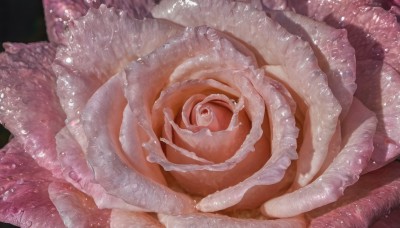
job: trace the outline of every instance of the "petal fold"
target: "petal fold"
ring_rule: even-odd
[[[266,215],[277,217],[289,217],[298,215],[335,201],[343,195],[344,189],[357,182],[362,172],[367,165],[373,150],[373,137],[375,132],[377,121],[374,114],[370,111],[360,102],[355,98],[348,114],[344,120],[342,131],[343,142],[342,149],[325,171],[315,180],[311,183],[299,189],[268,201],[263,205],[262,210]],[[290,203],[291,207],[287,207]]]
[[[103,210],[98,209],[91,198],[74,188],[70,185],[64,183],[54,182],[49,185],[49,195],[64,223],[67,228],[83,227],[109,227],[110,210],[103,209]]]

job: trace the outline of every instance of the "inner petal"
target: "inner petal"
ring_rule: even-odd
[[[208,129],[213,132],[216,131],[224,130],[228,127],[231,120],[233,114],[232,109],[234,105],[230,99],[223,95],[217,94],[213,94],[206,98],[204,95],[200,95],[194,96],[185,103],[184,107],[186,112],[182,112],[182,115],[187,114],[189,110],[186,109],[191,108],[190,113],[190,124],[196,126],[209,128]],[[190,106],[188,107],[186,106],[189,102]]]
[[[182,115],[176,115],[174,122],[172,116],[165,113],[166,116],[164,132],[171,132],[165,136],[170,139],[175,145],[188,151],[192,151],[199,157],[215,163],[220,163],[225,161],[234,155],[235,151],[239,148],[249,131],[251,124],[246,114],[243,110],[244,106],[243,98],[239,98],[237,103],[226,96],[221,94],[214,94],[207,96],[200,94],[196,94],[188,99],[182,109]],[[174,150],[171,154],[167,149],[167,158],[171,161],[181,164],[191,164],[193,159],[187,159],[187,156],[179,150]],[[226,139],[236,139],[229,141]]]
[[[208,127],[211,131],[217,131],[223,129],[225,129],[229,124],[230,116],[232,116],[232,112],[226,107],[220,104],[217,104],[221,102],[207,102],[209,103],[201,104],[197,104],[195,108],[196,113],[191,115],[192,121],[195,119],[197,125],[202,126]]]

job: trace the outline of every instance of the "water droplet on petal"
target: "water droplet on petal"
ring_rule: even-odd
[[[69,176],[72,180],[77,181],[79,181],[79,176],[75,173],[77,172],[71,171],[69,172]]]

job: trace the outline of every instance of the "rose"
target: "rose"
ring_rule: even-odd
[[[67,34],[52,37],[55,42],[60,42],[53,68],[58,80],[57,91],[67,117],[67,126],[56,135],[59,158],[54,158],[51,149],[43,150],[52,146],[51,136],[61,128],[61,124],[50,124],[50,130],[43,131],[48,124],[43,116],[64,118],[55,99],[51,97],[49,104],[43,105],[35,99],[29,101],[30,90],[24,95],[12,94],[18,84],[10,80],[3,81],[7,108],[7,112],[3,121],[41,166],[46,166],[58,180],[45,176],[50,174],[41,171],[29,180],[46,179],[41,189],[49,187],[50,198],[67,226],[85,225],[96,217],[101,225],[110,215],[110,210],[97,208],[111,208],[111,225],[150,223],[157,223],[146,214],[131,211],[156,211],[163,223],[171,224],[190,222],[202,223],[211,222],[263,225],[277,223],[303,225],[300,218],[285,219],[273,221],[236,220],[210,213],[192,213],[192,205],[188,197],[179,192],[183,188],[194,194],[208,194],[216,188],[206,184],[205,189],[193,188],[179,171],[188,169],[205,187],[200,175],[212,173],[201,169],[219,170],[229,167],[253,146],[254,139],[265,141],[271,127],[271,156],[261,172],[252,170],[247,173],[233,169],[229,175],[236,177],[230,182],[243,181],[243,175],[248,177],[242,183],[203,198],[196,208],[203,211],[219,211],[236,204],[249,184],[275,184],[263,188],[275,190],[271,195],[258,195],[251,200],[242,201],[239,205],[253,208],[263,200],[273,199],[262,206],[265,214],[277,217],[290,217],[337,200],[344,188],[356,181],[371,155],[375,124],[375,117],[355,99],[351,102],[354,90],[352,50],[343,33],[298,15],[270,11],[271,17],[292,32],[309,41],[315,52],[328,59],[328,67],[319,63],[328,76],[328,84],[308,45],[279,28],[262,13],[241,4],[228,9],[229,3],[219,3],[217,9],[220,14],[212,13],[213,7],[206,8],[209,15],[223,17],[217,19],[198,13],[192,18],[184,18],[185,14],[179,14],[179,4],[168,11],[162,7],[169,2],[163,2],[151,12],[156,17],[168,12],[167,16],[179,15],[184,17],[171,18],[181,23],[198,23],[213,26],[188,29],[183,33],[178,25],[157,20],[133,21],[128,17],[102,7],[98,10],[91,10],[85,17],[70,24]],[[219,161],[212,163],[201,158],[206,155],[212,159],[227,159],[205,154],[188,155],[201,165],[173,165],[169,160],[181,163],[187,150],[178,149],[183,155],[173,155],[175,147],[170,133],[175,131],[175,144],[188,146],[187,131],[178,128],[196,120],[200,126],[188,125],[197,134],[192,141],[210,134],[223,139],[227,136],[221,129],[226,127],[244,141],[235,158],[220,165]],[[26,47],[16,45],[8,47],[8,54],[3,55],[3,61],[23,77],[27,69],[35,69],[27,75],[36,75],[40,79],[26,87],[38,91],[37,97],[54,96],[52,73],[48,66],[52,59],[52,47],[40,44]],[[238,21],[254,20],[239,29],[252,29],[248,25],[268,26],[268,32],[282,35],[261,43],[274,43],[265,49],[257,43],[267,30],[261,28],[253,36],[236,34],[238,28],[230,31],[229,23],[234,13],[248,16]],[[177,183],[181,189],[173,191],[153,182],[165,182],[157,165],[150,165],[142,153],[142,142],[150,160],[163,166],[165,170],[171,170],[177,182],[169,180],[169,185]],[[295,135],[292,95],[298,106],[296,114],[301,135],[297,176],[290,176],[296,167],[290,166],[290,159],[295,159]],[[310,29],[315,26],[337,39],[328,48],[339,47],[344,49],[326,53],[326,36],[316,38]],[[194,96],[183,102],[177,91],[207,91],[203,88],[221,91],[216,95]],[[243,161],[254,166],[255,161],[266,159],[268,154],[259,153],[269,146],[257,143],[255,152]],[[330,153],[319,158],[307,154],[308,139],[315,145],[329,149]],[[25,115],[10,107],[19,102],[36,110],[27,122]],[[167,105],[178,101],[183,110],[197,114],[180,117],[170,117],[177,111]],[[307,200],[310,204],[300,204],[297,208],[281,207],[277,203],[292,199]],[[343,206],[314,221],[316,225],[327,218],[338,218],[330,215],[354,204],[338,201]],[[310,81],[307,77],[309,68],[313,70],[311,77],[320,90],[303,90]],[[218,119],[208,125],[212,132],[223,132],[222,136],[201,129],[207,122],[211,112]],[[376,208],[369,206],[370,210],[365,210],[367,223],[375,218],[368,213],[382,212],[383,205]],[[199,9],[199,4],[191,1],[183,5],[187,11]],[[269,126],[265,125],[262,107],[264,102],[268,110]],[[213,178],[220,186],[227,178],[213,172]],[[375,138],[375,146],[381,142],[383,130],[378,128]],[[326,197],[315,198],[325,192],[317,188],[328,184],[334,186],[326,189]],[[29,224],[27,218],[20,217],[24,222],[13,220],[8,216],[8,221],[22,225]],[[303,177],[299,174],[310,162],[312,170]],[[20,150],[15,139],[8,147],[9,151]],[[121,81],[125,81],[125,92],[132,111],[127,108]],[[294,69],[299,73],[305,72],[304,81],[296,80]],[[3,194],[9,199],[18,188],[10,188]],[[307,215],[312,218],[328,209],[317,209]],[[310,135],[309,129],[323,129],[320,135]],[[27,65],[23,67],[12,60],[21,57]],[[298,59],[298,52],[306,53],[305,64]],[[24,165],[34,166],[34,162],[18,154],[24,159]],[[148,38],[149,31],[156,32],[157,41]],[[10,164],[19,172],[24,171],[21,164]],[[42,61],[38,68],[31,59],[32,51],[34,58]],[[345,145],[338,155],[340,147],[340,131]],[[83,220],[74,219],[78,213],[87,214]],[[94,199],[95,204],[76,189],[86,193]],[[301,28],[295,27],[291,21],[301,21]],[[390,67],[385,65],[384,72],[394,74]],[[228,124],[223,120],[227,114],[233,121]],[[64,179],[77,188],[71,188],[59,179]],[[192,81],[186,81],[183,73],[190,74]],[[164,142],[166,158],[159,149]],[[120,127],[122,146],[117,142]],[[385,121],[386,116],[378,113],[378,119]],[[321,118],[322,125],[313,121],[316,117]],[[8,152],[4,160],[11,159],[13,154]],[[249,131],[250,137],[245,138],[242,131]],[[142,91],[140,99],[134,96],[137,91]],[[285,48],[285,52],[279,56],[279,48]],[[2,79],[6,79],[11,74],[6,71]],[[374,186],[375,192],[386,188]],[[285,194],[290,184],[292,193]],[[14,183],[21,185],[22,177]],[[234,191],[226,197],[221,194]],[[392,198],[386,201],[394,206]],[[211,61],[222,57],[224,61]],[[185,63],[174,66],[179,60]],[[384,174],[388,180],[393,175]],[[201,142],[194,149],[202,148]],[[280,80],[281,84],[268,77]],[[275,124],[285,122],[277,128]],[[260,128],[265,131],[261,137]],[[269,77],[264,76],[264,69]]]

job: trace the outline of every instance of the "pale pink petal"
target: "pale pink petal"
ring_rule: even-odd
[[[226,227],[239,228],[243,227],[250,228],[260,228],[264,227],[275,228],[301,228],[306,227],[306,222],[301,218],[292,218],[272,220],[242,219],[234,218],[226,216],[214,214],[202,213],[196,213],[194,214],[183,215],[175,216],[165,215],[159,214],[158,216],[161,222],[168,228],[172,227],[175,228],[179,228],[194,227],[192,228],[210,227],[221,228]]]
[[[180,193],[175,192],[167,187],[156,182],[138,172],[131,166],[122,149],[119,140],[119,133],[123,115],[123,111],[126,106],[126,101],[123,95],[122,83],[117,75],[105,83],[91,98],[82,113],[82,120],[85,133],[88,137],[88,146],[86,158],[94,174],[96,182],[100,184],[109,194],[117,196],[126,202],[135,206],[151,211],[173,214],[188,212],[193,210],[193,203],[190,198]]]
[[[385,62],[400,72],[400,25],[397,21],[396,16],[386,11],[380,7],[374,7],[374,3],[371,4],[371,0],[359,0],[355,1],[351,0],[341,1],[340,2],[319,0],[308,2],[306,5],[305,0],[297,1],[293,1],[296,12],[309,16],[318,20],[327,22],[330,25],[335,27],[344,28],[348,31],[348,37],[351,44],[355,49],[357,60],[366,60],[371,59],[376,60],[380,60]],[[303,3],[297,4],[294,2],[301,2]]]
[[[272,192],[263,192],[268,188],[258,188],[252,194],[256,194],[253,198],[250,203],[243,202],[245,206],[258,206],[266,200],[279,194],[282,188],[288,188],[294,177],[292,171],[288,171],[291,161],[297,159],[296,145],[297,147],[296,139],[298,134],[298,130],[295,126],[295,122],[290,103],[285,99],[289,99],[283,95],[285,90],[281,84],[267,78],[263,73],[258,73],[260,74],[250,78],[257,91],[263,98],[268,111],[269,123],[271,130],[272,139],[271,146],[271,156],[261,169],[245,180],[238,184],[209,195],[201,200],[196,206],[199,210],[208,212],[215,211],[227,208],[246,200],[245,194],[256,186],[270,185],[282,182],[268,189]]]
[[[375,143],[376,150],[374,152],[370,165],[366,171],[374,170],[391,161],[400,154],[399,139],[396,133],[400,126],[395,113],[394,109],[397,98],[397,92],[387,92],[378,88],[390,84],[385,84],[394,81],[390,87],[394,88],[398,80],[400,69],[400,25],[397,20],[396,16],[386,11],[380,7],[373,7],[368,0],[360,0],[358,1],[346,1],[339,4],[334,1],[313,1],[308,4],[303,3],[299,4],[295,4],[296,11],[309,16],[322,20],[335,27],[345,28],[348,32],[349,41],[356,51],[357,65],[357,81],[358,89],[356,95],[367,107],[376,112],[379,121]],[[389,112],[393,116],[388,116]],[[389,91],[393,90],[388,88]]]
[[[140,129],[141,128],[129,106],[127,105],[124,110],[120,133],[120,140],[123,151],[124,149],[124,154],[127,158],[132,167],[143,175],[161,184],[166,185],[166,182],[164,177],[159,166],[153,163],[149,163],[146,159],[147,155],[143,149],[142,144],[145,140],[146,136]]]
[[[223,1],[184,1],[176,2],[165,0],[152,9],[152,15],[158,18],[165,18],[186,26],[195,26],[206,24],[232,35],[236,38],[243,41],[253,50],[257,50],[258,56],[257,60],[260,64],[281,65],[286,74],[275,75],[296,93],[295,99],[299,98],[309,107],[303,107],[301,101],[299,108],[309,122],[303,126],[303,137],[308,143],[303,143],[299,151],[298,174],[296,182],[300,185],[304,185],[311,181],[322,165],[328,153],[329,143],[336,129],[338,117],[341,111],[341,107],[328,86],[326,76],[319,68],[318,63],[310,46],[299,38],[290,34],[285,30],[266,16],[265,12],[259,11],[246,4]]]
[[[224,84],[212,79],[206,79],[204,80],[190,80],[182,82],[177,82],[164,89],[153,105],[151,113],[152,113],[152,124],[156,135],[161,135],[162,129],[164,122],[164,115],[163,115],[165,106],[172,109],[173,113],[177,113],[179,109],[183,108],[182,113],[182,122],[188,122],[184,116],[185,110],[184,104],[188,98],[189,94],[210,94],[216,92],[226,94],[232,97],[239,97],[240,95],[238,91]],[[188,128],[190,124],[186,123],[184,125]],[[181,97],[185,94],[184,98]]]
[[[238,121],[233,115],[231,121],[237,123],[234,123],[226,129],[219,131],[213,132],[206,128],[196,132],[180,128],[177,124],[173,122],[170,116],[166,112],[166,127],[173,132],[173,145],[168,143],[165,152],[167,157],[170,162],[175,164],[171,164],[172,169],[171,173],[182,187],[190,193],[198,195],[206,195],[236,184],[241,181],[246,179],[263,166],[270,156],[269,151],[269,141],[267,137],[268,131],[264,132],[263,137],[254,145],[255,151],[250,153],[241,161],[236,161],[231,159],[239,150],[249,131],[251,126],[246,114]],[[222,171],[210,171],[206,169],[208,164],[222,163],[229,162],[237,164],[233,167]],[[194,157],[182,153],[182,149],[192,151],[201,158],[205,158],[208,160],[192,159]],[[174,171],[173,169],[179,167],[177,164],[186,164],[187,170],[192,170],[187,172]],[[240,99],[234,111],[236,114],[243,109],[243,99]],[[213,94],[204,99],[205,102],[209,98],[217,96],[217,94]],[[172,141],[172,135],[167,138]],[[195,164],[199,164],[197,170]]]
[[[334,202],[343,195],[344,190],[349,186],[357,182],[363,170],[367,165],[373,150],[373,138],[377,122],[374,113],[370,111],[360,102],[355,98],[348,114],[343,121],[342,135],[343,139],[342,149],[338,155],[324,172],[313,182],[299,189],[268,201],[263,205],[262,209],[265,214],[275,217],[288,217],[295,216],[325,205],[329,203]],[[291,205],[289,208],[287,205]]]
[[[68,184],[56,182],[54,182],[49,185],[49,195],[51,200],[54,204],[66,227],[70,228],[81,227],[108,227],[109,223],[110,215],[111,211],[105,209],[101,210],[97,208],[92,199],[88,196],[79,191]]]
[[[393,210],[400,207],[400,163],[396,161],[380,169],[361,176],[360,180],[355,184],[346,189],[343,196],[336,202],[317,209],[308,213],[311,220],[311,227],[366,227],[373,224],[373,222],[380,219],[384,220],[384,217],[389,214]],[[391,227],[395,227],[399,224],[393,223]]]
[[[43,0],[47,31],[48,36],[50,41],[57,43],[62,43],[66,38],[63,33],[66,28],[68,23],[86,14],[89,8],[97,8],[103,3],[110,7],[115,7],[115,8],[124,10],[131,16],[141,19],[147,16],[149,16],[149,12],[154,5],[154,0]]]
[[[16,138],[23,146],[26,152],[30,154],[40,166],[44,167],[52,172],[56,176],[60,176],[61,172],[60,166],[57,160],[57,154],[55,148],[55,135],[63,126],[64,115],[55,92],[55,78],[50,65],[54,58],[55,51],[53,46],[47,43],[23,44],[14,44],[6,43],[4,46],[7,52],[0,54],[0,121]]]
[[[378,121],[377,131],[374,138],[374,151],[369,165],[365,171],[366,172],[382,167],[395,159],[400,155],[400,91],[400,74],[387,64],[376,61],[360,61],[357,63],[358,69],[357,85],[360,85],[355,95],[369,108],[376,113],[379,123]]]
[[[74,139],[67,128],[63,128],[56,136],[58,157],[61,163],[64,179],[73,185],[74,187],[92,197],[98,208],[116,208],[137,211],[143,211],[143,209],[134,206],[127,203],[118,197],[108,194],[101,185],[95,182],[94,177],[94,173],[87,163],[86,158],[79,145]]]
[[[137,114],[137,120],[146,132],[149,139],[144,145],[149,154],[148,160],[160,164],[167,170],[173,169],[188,170],[225,170],[234,166],[239,161],[243,160],[249,152],[254,151],[254,145],[262,135],[261,125],[264,117],[264,108],[262,100],[244,75],[253,73],[245,68],[253,68],[252,64],[254,60],[253,56],[242,55],[231,42],[216,31],[208,27],[203,26],[194,28],[187,28],[183,34],[171,40],[161,48],[131,64],[126,68],[127,82],[126,92],[131,109]],[[189,165],[183,164],[171,164],[166,158],[161,148],[158,137],[153,132],[149,117],[151,108],[162,89],[167,88],[169,83],[190,79],[201,79],[211,78],[224,83],[240,91],[245,99],[245,109],[252,123],[249,135],[235,155],[223,163],[213,164],[203,166],[194,164]],[[202,62],[194,62],[193,59],[203,58]],[[206,70],[198,70],[200,68]]]
[[[120,210],[114,209],[116,210],[112,210],[110,220],[110,228],[114,228],[135,227],[158,228],[162,228],[163,227],[159,221],[154,217],[149,214],[144,213],[134,212]]]
[[[27,227],[63,227],[62,221],[50,199],[48,193],[48,184],[55,179],[49,171],[37,165],[35,161],[31,158],[29,154],[25,153],[22,144],[21,146],[14,137],[6,146],[0,150],[0,221],[10,223],[24,228]]]
[[[53,64],[53,69],[58,77],[57,84],[57,91],[62,106],[67,115],[66,121],[68,128],[85,151],[87,142],[80,121],[80,113],[82,109],[94,92],[106,81],[112,76],[123,69],[128,62],[136,59],[140,56],[148,53],[157,47],[163,44],[167,38],[174,35],[178,31],[178,26],[164,21],[157,21],[150,19],[141,21],[132,18],[125,12],[121,12],[114,9],[108,9],[104,4],[98,9],[90,9],[87,15],[70,23],[65,35],[68,39],[58,48],[56,58]]]
[[[327,74],[328,82],[330,88],[342,107],[341,119],[343,119],[351,105],[354,93],[357,87],[355,83],[356,75],[356,65],[354,49],[350,44],[347,38],[347,32],[343,29],[335,29],[323,23],[316,21],[304,16],[288,11],[271,11],[272,18],[280,24],[291,33],[299,36],[310,44],[313,49],[316,56],[317,56],[319,65],[323,71]]]

